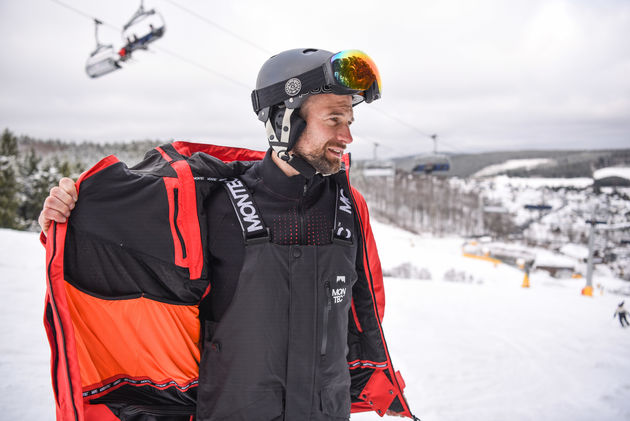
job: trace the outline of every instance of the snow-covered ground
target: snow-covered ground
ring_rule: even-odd
[[[482,193],[486,209],[505,212],[516,227],[510,232],[522,232],[522,241],[557,250],[568,244],[587,246],[591,226],[586,221],[593,219],[605,223],[596,227],[593,246],[597,256],[601,256],[616,275],[630,280],[630,247],[626,244],[629,238],[630,187],[602,187],[599,193],[594,192],[591,178],[528,178],[508,177],[503,175],[475,180],[466,180],[467,185],[476,186]],[[531,210],[531,206],[545,205],[550,207],[546,210]]]
[[[511,177],[504,175],[498,175],[498,176],[487,179],[496,185],[504,188],[508,186],[533,189],[548,188],[571,187],[576,188],[587,188],[593,184],[593,180],[590,178],[581,177],[577,178],[555,178],[533,177]]]
[[[488,166],[475,173],[472,177],[483,177],[490,176],[502,173],[506,171],[517,169],[532,169],[539,166],[553,163],[555,160],[543,158],[536,158],[534,159],[518,159],[508,160],[502,163]]]
[[[45,289],[45,251],[39,243],[38,235],[28,232],[22,232],[0,229],[0,295],[4,304],[0,306],[0,376],[3,380],[0,384],[0,420],[54,420],[54,406],[50,376],[50,351],[43,326],[43,316]]]
[[[608,167],[606,168],[602,168],[594,171],[593,176],[594,179],[598,180],[610,177],[614,177],[623,178],[630,181],[630,167]]]
[[[580,295],[584,279],[554,279],[542,272],[533,272],[530,277],[531,289],[522,289],[523,273],[513,267],[462,257],[462,238],[437,238],[418,236],[374,222],[374,229],[384,269],[389,273],[406,266],[415,268],[426,279],[386,278],[387,303],[384,324],[395,368],[401,371],[407,383],[406,395],[414,413],[424,421],[542,421],[611,421],[630,420],[630,328],[622,329],[612,316],[618,302],[630,298],[608,292],[624,282],[597,271],[595,281],[607,287],[602,296],[586,297]],[[44,287],[44,252],[35,234],[0,229],[0,293],[5,304],[0,307],[0,375],[3,381],[0,387],[0,420],[53,420],[54,416],[49,369],[49,351],[42,323]],[[361,421],[381,419],[375,414],[354,414],[351,419]]]

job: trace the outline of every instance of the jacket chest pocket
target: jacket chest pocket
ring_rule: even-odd
[[[331,281],[325,281],[322,290],[324,296],[324,300],[320,301],[322,308],[321,322],[322,330],[320,348],[320,356],[325,357],[332,350],[341,350],[345,349],[345,343],[344,339],[347,334],[347,316],[350,306],[352,291],[352,282],[347,282],[346,276],[338,275]]]

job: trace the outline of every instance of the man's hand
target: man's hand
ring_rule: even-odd
[[[397,412],[388,409],[386,412],[386,415],[395,417],[399,417],[403,418],[406,416],[401,413]],[[403,400],[407,401],[406,400],[406,398],[403,392]]]
[[[60,180],[59,185],[52,188],[49,195],[44,202],[43,208],[38,219],[38,222],[44,234],[47,235],[48,229],[53,221],[63,223],[67,221],[71,211],[75,206],[78,196],[74,181],[65,177]]]

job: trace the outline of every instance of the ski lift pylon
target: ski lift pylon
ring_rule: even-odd
[[[147,49],[149,44],[162,37],[165,31],[165,23],[160,13],[153,9],[145,10],[142,0],[140,6],[127,23],[123,26],[122,37],[125,44],[120,50],[119,55],[123,61],[128,59],[135,50],[142,49]]]
[[[119,54],[115,51],[112,44],[105,45],[100,42],[98,36],[98,27],[103,23],[97,19],[94,19],[95,27],[96,48],[87,59],[85,69],[87,74],[92,78],[96,78],[114,71],[121,68],[120,63],[119,65],[120,58]]]
[[[397,167],[398,168],[409,173],[416,174],[422,173],[427,174],[431,174],[434,172],[447,172],[451,170],[451,161],[447,154],[441,154],[437,152],[437,133],[430,136],[433,140],[434,144],[434,148],[432,153],[427,153],[408,157],[401,159]]]

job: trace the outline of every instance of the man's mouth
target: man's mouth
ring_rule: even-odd
[[[328,147],[327,150],[337,157],[340,158],[341,158],[344,152],[344,148],[340,147]]]

